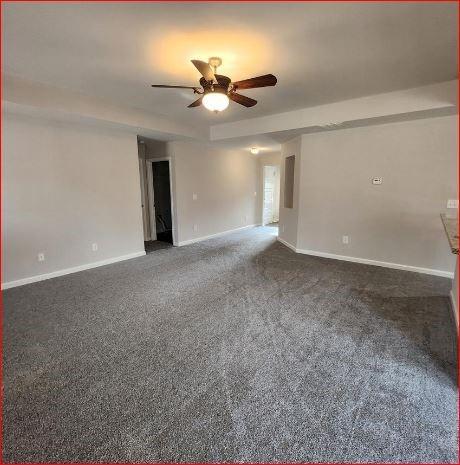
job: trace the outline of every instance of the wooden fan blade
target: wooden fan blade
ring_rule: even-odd
[[[270,74],[260,76],[240,81],[234,82],[233,86],[238,89],[247,89],[264,87],[276,85],[277,79],[274,75]]]
[[[189,105],[188,104],[188,108],[196,107],[201,105],[202,101],[202,97],[203,99],[202,95],[200,98],[193,102]]]
[[[233,92],[229,94],[229,98],[237,103],[242,105],[246,107],[251,107],[257,104],[257,101],[251,98]]]
[[[156,88],[171,88],[188,89],[193,89],[193,90],[197,89],[197,87],[185,86],[167,85],[151,85],[151,87]]]
[[[210,65],[209,64],[199,60],[191,60],[191,61],[198,70],[206,80],[206,81],[211,82],[217,83],[217,81]]]

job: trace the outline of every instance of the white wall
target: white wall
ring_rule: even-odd
[[[130,254],[143,253],[143,238],[137,142],[135,135],[91,126],[63,123],[32,117],[4,113],[3,118],[3,228],[3,282],[9,282]],[[39,263],[36,256],[40,251],[45,253],[45,261]],[[98,252],[91,251],[92,243],[98,243]]]
[[[215,234],[258,223],[259,219],[258,199],[254,194],[258,189],[259,177],[257,160],[250,154],[244,151],[236,151],[219,148],[211,143],[185,141],[168,142],[168,153],[173,159],[173,166],[174,176],[173,191],[176,215],[177,240],[179,244]],[[197,200],[193,200],[193,194],[197,194]],[[197,224],[197,231],[193,229]]]
[[[2,83],[3,87],[2,98],[2,104],[18,111],[32,112],[44,116],[55,116],[61,120],[72,122],[84,121],[96,124],[100,127],[103,125],[125,131],[130,131],[134,133],[141,133],[154,139],[169,140],[182,137],[208,138],[208,131],[203,128],[197,128],[192,125],[184,124],[175,119],[136,108],[119,105],[98,97],[92,96],[23,79],[17,76],[3,75]]]
[[[309,107],[292,111],[265,116],[214,125],[211,128],[211,140],[217,140],[298,129],[310,128],[336,122],[340,123],[366,119],[387,117],[420,112],[446,110],[455,110],[458,100],[458,80],[453,80],[420,87],[367,96],[323,105]]]
[[[448,273],[454,271],[455,259],[446,245],[446,240],[439,214],[445,212],[447,199],[457,197],[457,182],[458,118],[453,116],[318,133],[302,136],[298,225],[296,247],[303,250],[347,256],[443,271]],[[383,185],[372,185],[371,180],[375,176],[383,177]],[[293,151],[287,143],[282,151],[286,156]],[[351,241],[348,245],[342,243],[342,235],[348,235]]]

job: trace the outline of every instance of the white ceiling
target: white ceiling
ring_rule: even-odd
[[[374,2],[244,3],[107,3],[3,2],[4,66],[5,73],[111,100],[115,102],[170,116],[197,126],[203,126],[283,112],[357,97],[455,79],[457,75],[457,2],[438,2],[378,3]],[[215,115],[202,108],[189,109],[185,107],[196,98],[191,91],[150,89],[150,83],[196,85],[199,75],[189,60],[193,58],[205,60],[212,55],[222,56],[224,65],[218,71],[237,80],[267,73],[275,74],[279,81],[277,87],[244,91],[247,95],[260,101],[250,110],[233,103],[223,114]]]

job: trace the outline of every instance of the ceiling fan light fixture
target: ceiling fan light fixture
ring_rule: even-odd
[[[212,91],[207,93],[203,96],[202,103],[205,108],[211,111],[220,112],[226,109],[229,105],[229,100],[228,96],[224,93],[215,91]]]
[[[276,85],[277,79],[274,75],[268,74],[234,82],[227,76],[216,74],[218,68],[222,63],[221,57],[210,57],[207,63],[200,60],[191,60],[192,63],[202,76],[199,80],[199,86],[166,85],[164,84],[153,84],[150,86],[154,88],[173,89],[191,89],[196,94],[201,96],[186,107],[193,108],[203,105],[207,109],[216,113],[224,111],[229,105],[230,100],[247,108],[252,107],[257,104],[256,100],[236,92],[241,89],[251,89],[272,86]]]

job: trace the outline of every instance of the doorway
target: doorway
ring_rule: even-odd
[[[148,253],[152,251],[169,247],[174,244],[172,203],[171,184],[171,172],[169,159],[155,160],[147,160],[147,188],[150,240],[145,242],[146,253]]]
[[[146,252],[149,253],[155,250],[171,247],[176,244],[177,237],[175,220],[174,183],[174,166],[173,157],[169,156],[166,142],[147,138],[143,136],[138,136],[138,151],[141,197],[144,243]]]
[[[156,240],[173,244],[172,223],[171,192],[170,171],[169,160],[163,161],[151,161],[151,189],[153,189],[151,197],[153,201],[151,206],[152,210],[151,217],[153,221],[152,228],[153,234]]]
[[[263,216],[262,220],[264,226],[278,227],[279,215],[280,184],[280,168],[276,165],[265,165],[263,168]]]

